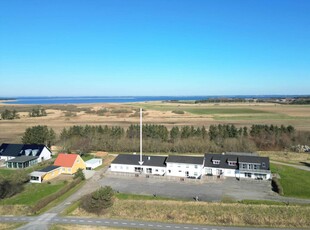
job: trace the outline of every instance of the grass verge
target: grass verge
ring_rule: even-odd
[[[301,198],[310,198],[310,172],[308,171],[302,170],[287,166],[274,164],[271,164],[271,171],[274,173],[278,173],[280,176],[280,182],[282,186],[284,195],[285,196]]]
[[[16,229],[21,226],[25,224],[23,223],[0,223],[0,229],[3,230],[11,230]]]

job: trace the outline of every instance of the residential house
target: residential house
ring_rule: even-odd
[[[238,156],[234,155],[210,154],[206,154],[205,157],[204,170],[204,174],[207,175],[224,176],[231,177],[235,177],[236,171],[238,168],[238,164],[237,166],[238,160]]]
[[[60,166],[61,168],[61,173],[66,174],[74,174],[79,168],[84,169],[86,168],[85,162],[83,160],[78,154],[69,154],[59,153],[54,163],[55,166]]]
[[[167,157],[157,156],[145,156],[145,154],[142,158],[142,164],[139,164],[140,159],[140,155],[130,154],[120,154],[112,161],[111,165],[110,170],[115,172],[136,173],[141,173],[157,175],[164,175],[166,172],[166,167],[165,162]]]
[[[238,170],[236,170],[236,177],[239,178],[243,178],[262,179],[270,179],[272,178],[270,168],[269,162],[269,158],[268,157],[248,156],[241,156],[239,157],[238,158]]]
[[[201,177],[203,173],[204,163],[204,157],[181,156],[178,156],[172,155],[167,158],[166,163],[166,175],[169,176],[186,177],[195,178],[199,178]]]
[[[59,166],[51,165],[41,170],[30,173],[30,182],[33,183],[42,183],[43,181],[47,181],[52,179],[60,175],[61,173],[61,167]]]
[[[51,159],[52,152],[44,145],[30,144],[11,144],[3,143],[0,147],[0,160],[3,160],[8,161],[18,157],[24,156],[31,157],[36,157],[36,163],[42,162],[42,161],[46,160]],[[21,163],[26,163],[23,165],[27,165],[29,163],[23,162]],[[27,158],[21,158],[24,160]],[[22,160],[18,160],[16,161],[20,161]]]
[[[228,154],[222,153],[224,154],[205,154],[204,174],[207,175],[223,176],[228,177],[244,178],[261,179],[271,179],[271,173],[269,167],[269,157],[260,157],[254,154],[238,153],[234,153]]]

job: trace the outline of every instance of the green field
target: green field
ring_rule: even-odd
[[[58,191],[63,187],[66,185],[62,182],[58,182],[60,183],[52,184],[43,183],[41,184],[35,184],[29,183],[25,185],[24,191],[10,198],[5,199],[0,202],[0,205],[33,205],[37,203],[38,201],[47,196]]]
[[[302,170],[287,166],[274,164],[271,164],[271,170],[273,173],[277,173],[281,176],[280,182],[283,188],[284,194],[284,196],[303,198],[310,198],[310,172],[308,171]]]
[[[148,110],[148,109],[152,110],[165,111],[174,111],[176,110],[183,111],[194,114],[199,115],[208,115],[221,114],[225,115],[234,114],[272,114],[272,112],[259,110],[250,108],[245,108],[239,107],[241,108],[232,107],[216,108],[207,106],[205,107],[197,107],[182,105],[183,106],[174,105],[176,106],[166,105],[155,105],[157,104],[148,105],[142,104],[144,105],[138,105],[144,109]]]

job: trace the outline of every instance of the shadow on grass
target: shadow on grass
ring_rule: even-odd
[[[305,166],[310,167],[310,163],[306,162],[299,162]]]

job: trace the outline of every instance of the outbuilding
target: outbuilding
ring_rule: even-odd
[[[100,158],[94,158],[92,159],[91,159],[85,162],[86,168],[86,170],[92,170],[102,165],[102,159]]]

